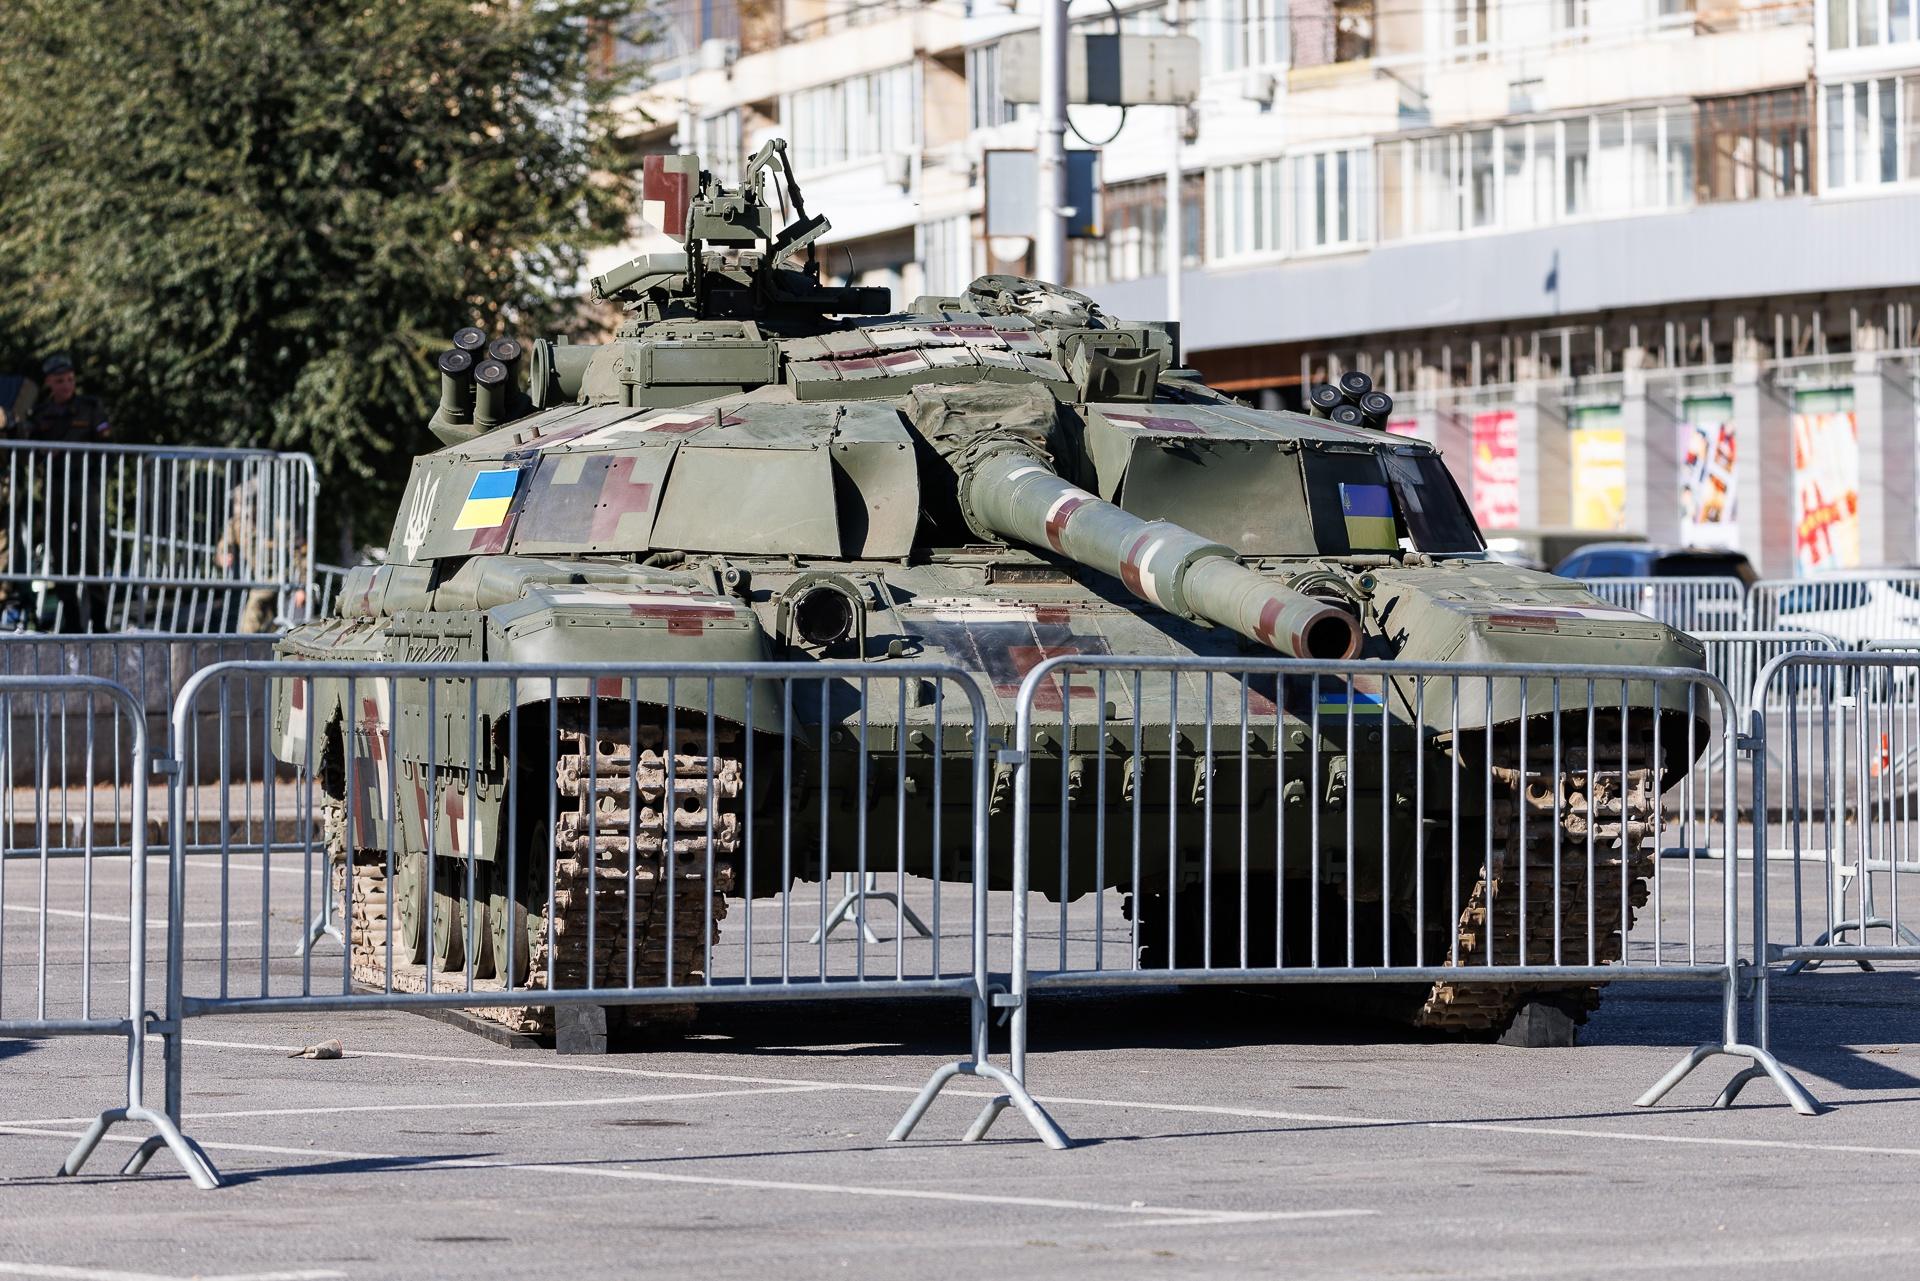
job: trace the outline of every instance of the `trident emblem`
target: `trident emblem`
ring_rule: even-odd
[[[422,480],[418,487],[406,522],[403,540],[410,561],[418,559],[419,550],[425,541],[430,528],[432,511],[437,497],[439,482],[438,477],[429,477]]]

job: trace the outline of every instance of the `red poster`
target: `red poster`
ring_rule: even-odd
[[[1519,488],[1516,414],[1510,409],[1477,413],[1473,420],[1472,506],[1478,523],[1486,529],[1511,529],[1519,524]]]

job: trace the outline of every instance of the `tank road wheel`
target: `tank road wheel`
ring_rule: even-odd
[[[544,944],[544,939],[536,939],[532,924],[537,918],[530,914],[522,895],[511,895],[497,888],[490,898],[487,915],[490,973],[515,986],[524,986],[531,970],[531,957],[536,944]],[[505,973],[511,957],[511,974]]]
[[[425,856],[416,851],[396,855],[394,898],[395,940],[398,963],[418,966],[425,961],[427,904],[424,867]]]
[[[432,943],[434,970],[445,973],[465,970],[465,923],[461,902],[456,898],[455,877],[449,870],[441,869],[435,878],[432,913]]]

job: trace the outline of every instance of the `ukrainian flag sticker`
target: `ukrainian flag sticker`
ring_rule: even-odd
[[[1347,536],[1351,550],[1395,550],[1398,546],[1396,526],[1388,488],[1383,485],[1341,483],[1339,487]]]
[[[499,526],[506,520],[521,472],[517,467],[500,470],[484,470],[476,475],[453,528],[459,530],[491,528]]]

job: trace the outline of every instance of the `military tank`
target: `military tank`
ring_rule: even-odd
[[[719,182],[691,157],[649,157],[641,194],[682,250],[641,255],[593,281],[597,296],[624,305],[625,321],[605,344],[505,340],[464,329],[440,360],[441,400],[430,426],[445,447],[415,460],[384,564],[352,571],[330,617],[294,628],[277,650],[288,661],[831,660],[941,660],[973,673],[1004,741],[1024,674],[1052,654],[1703,664],[1699,644],[1651,619],[1608,607],[1572,582],[1494,562],[1436,450],[1379,429],[1392,403],[1358,375],[1312,392],[1311,414],[1254,410],[1208,388],[1181,363],[1172,326],[1120,320],[1076,292],[1020,276],[984,275],[959,296],[922,298],[895,312],[885,290],[823,284],[816,246],[830,222],[808,211],[781,142],[753,155],[737,188]],[[642,983],[698,981],[704,913],[682,908],[669,949],[657,904],[669,879],[685,905],[785,889],[741,883],[740,821],[750,808],[854,803],[855,786],[745,792],[742,762],[751,740],[781,728],[689,683],[632,726],[624,703],[522,682],[515,697],[560,739],[516,760],[501,735],[506,683],[487,682],[480,730],[422,734],[430,681],[403,681],[351,708],[345,679],[276,682],[276,728],[287,760],[318,747],[339,877],[352,876],[355,970],[377,985],[386,966],[384,904],[396,914],[394,983],[418,988],[431,967],[537,986],[576,984],[592,965],[580,919],[594,895],[603,942],[635,930]],[[1493,785],[1410,821],[1484,823],[1492,858],[1471,858],[1453,887],[1461,919],[1429,921],[1431,956],[1510,961],[1519,939],[1590,930],[1612,961],[1651,867],[1640,838],[1658,794],[1687,760],[1675,714],[1628,716],[1635,736],[1614,770],[1523,787],[1512,697],[1450,708],[1388,692],[1386,714],[1417,727],[1440,769],[1456,758]],[[1033,884],[1069,897],[1118,888],[1147,940],[1172,916],[1197,948],[1205,913],[1188,876],[1168,892],[1169,862],[1189,866],[1198,823],[1171,848],[1147,848],[1139,887],[1097,857],[1082,821],[1061,849],[1049,806],[1090,804],[1095,788],[1054,786],[1093,751],[1059,712],[1035,749]],[[1420,1027],[1479,1032],[1503,1027],[1528,992],[1514,985],[1464,981],[1420,988],[1400,1011]],[[1198,698],[1129,708],[1145,729],[1137,762],[1115,741],[1112,797],[1201,734]],[[867,707],[870,751],[926,757],[929,709]],[[911,810],[908,873],[933,872],[929,787],[894,797],[876,768],[865,803]],[[346,755],[365,760],[361,816],[398,804],[393,888],[378,834],[346,831]],[[1254,870],[1290,883],[1306,876],[1308,804],[1282,818],[1273,795],[1251,808],[1257,851],[1282,821],[1302,862]],[[1535,894],[1526,920],[1502,883],[1558,865],[1537,824],[1562,822],[1564,895]],[[1326,746],[1319,768],[1344,775],[1377,813],[1380,774]],[[1392,905],[1397,922],[1414,920],[1413,888],[1376,881],[1330,891]],[[1290,716],[1287,732],[1255,728],[1247,752],[1299,754],[1312,750]],[[993,885],[1008,885],[1004,775],[995,781]],[[464,917],[463,840],[477,830],[480,923]],[[944,869],[966,868],[965,822],[948,822]],[[490,1010],[525,1031],[551,1029],[549,1009]],[[967,797],[965,751],[948,751],[949,797]],[[662,813],[676,806],[716,821],[681,824],[670,853]],[[1624,711],[1603,689],[1594,710],[1607,742]],[[514,840],[536,850],[509,884],[504,852]],[[1595,919],[1552,920],[1554,902],[1595,904]],[[1196,964],[1148,941],[1143,966]],[[659,807],[627,804],[630,771]],[[1536,819],[1531,850],[1515,834],[1523,808]],[[625,876],[631,840],[645,852],[639,878]],[[1602,852],[1586,885],[1589,837]]]

